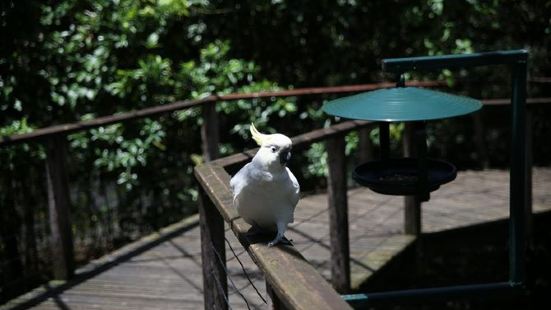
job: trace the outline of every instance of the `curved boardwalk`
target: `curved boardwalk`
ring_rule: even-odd
[[[8,303],[0,308],[73,309],[202,309],[202,279],[199,230],[196,217],[192,217],[165,229],[158,234],[143,239],[96,261],[80,269],[77,279],[69,283],[51,283]],[[379,269],[412,242],[413,236],[403,235],[403,198],[379,195],[362,188],[349,190],[349,221],[351,249],[352,285],[357,285]],[[422,219],[423,232],[436,232],[506,218],[508,214],[508,172],[496,170],[460,172],[456,181],[444,186],[432,195],[430,202],[424,204]],[[330,275],[329,264],[329,242],[328,219],[326,196],[321,194],[303,198],[297,208],[296,218],[287,235],[304,255],[327,279]],[[244,275],[241,266],[229,247],[226,249],[228,272],[233,283],[229,281],[229,301],[232,309],[247,309],[247,302],[251,309],[268,309]],[[551,210],[551,168],[535,168],[533,176],[533,207],[535,212]],[[262,276],[230,232],[226,237],[263,297],[267,299]],[[245,295],[246,303],[240,294]]]

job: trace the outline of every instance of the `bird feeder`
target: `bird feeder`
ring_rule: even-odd
[[[469,296],[494,294],[502,296],[522,292],[525,284],[525,258],[526,244],[525,223],[531,185],[528,172],[530,168],[525,138],[526,130],[526,84],[528,52],[524,50],[513,50],[482,53],[386,59],[382,61],[385,70],[397,74],[400,78],[395,88],[377,90],[334,100],[324,105],[323,110],[331,115],[349,119],[379,121],[381,154],[379,160],[364,163],[354,169],[353,178],[359,183],[383,194],[413,196],[419,201],[429,200],[429,193],[439,188],[439,186],[455,179],[457,170],[451,163],[441,160],[427,158],[425,125],[427,122],[469,114],[478,111],[482,106],[480,101],[474,99],[421,88],[405,87],[403,73],[408,71],[462,68],[496,65],[507,65],[511,70],[511,163],[510,167],[509,274],[508,281],[490,283],[458,285],[453,286],[343,295],[343,298],[355,307],[366,307],[371,301],[384,300],[425,298],[448,296]],[[417,148],[416,158],[389,158],[389,126],[390,122],[406,122],[413,131],[411,136]]]
[[[378,193],[390,195],[396,195],[419,196],[423,202],[429,199],[429,193],[437,189],[442,185],[455,179],[457,171],[454,165],[444,160],[431,159],[426,157],[426,142],[425,125],[427,121],[431,121],[469,114],[478,111],[482,106],[480,101],[470,98],[417,87],[404,87],[404,80],[401,76],[396,88],[381,89],[341,98],[328,102],[322,109],[330,115],[350,119],[376,121],[380,122],[380,129],[379,134],[381,150],[381,156],[380,160],[363,163],[355,169],[352,176],[354,180]],[[414,129],[414,143],[417,147],[417,158],[389,158],[389,134],[388,125],[393,122],[411,122]]]

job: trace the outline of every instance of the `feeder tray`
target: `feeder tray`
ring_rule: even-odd
[[[420,193],[418,158],[401,158],[367,162],[355,168],[352,176],[354,180],[363,185],[378,193],[389,195],[416,195]],[[458,171],[454,165],[446,161],[431,159],[427,159],[428,179],[427,190],[431,192],[437,189],[443,184],[447,183],[455,179]]]

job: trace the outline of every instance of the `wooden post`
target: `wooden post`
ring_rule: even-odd
[[[55,279],[68,279],[72,277],[74,270],[73,239],[70,218],[70,203],[69,190],[66,172],[66,137],[62,135],[56,135],[49,137],[46,143],[46,150],[47,154],[46,165],[47,187],[49,214],[49,222],[51,234],[51,241],[53,272]]]
[[[344,135],[338,135],[327,140],[328,164],[328,195],[329,211],[330,231],[331,257],[332,285],[338,292],[343,293],[348,292],[350,288],[349,238],[348,221],[347,192],[346,164],[345,151],[345,142]]]
[[[372,142],[370,138],[370,135],[372,128],[363,128],[358,131],[359,140],[358,153],[358,159],[359,163],[364,163],[374,159],[373,150],[373,146]]]
[[[421,202],[418,196],[404,196],[404,231],[406,234],[410,234],[418,236],[421,232]],[[403,149],[404,157],[414,157],[418,155],[414,138],[415,125],[410,122],[406,122],[405,125],[403,137]]]
[[[198,185],[199,191],[199,204],[198,204],[200,219],[202,264],[203,273],[204,309],[228,309],[228,305],[226,300],[228,295],[227,284],[225,247],[224,238],[224,223],[223,219],[202,188]],[[216,102],[207,102],[202,105],[202,111],[203,123],[201,129],[201,134],[203,158],[206,163],[219,157],[219,147],[218,149],[219,138],[218,117],[216,111]]]
[[[202,149],[205,162],[211,161],[219,157],[219,150],[218,146],[219,142],[219,134],[218,117],[216,111],[216,102],[208,102],[203,104],[202,109],[203,123],[201,129]]]
[[[224,229],[224,222],[222,217],[202,188],[199,185],[199,204],[198,204],[200,220],[201,244],[203,278],[204,308],[208,310],[213,309],[228,309],[228,305],[226,301],[228,294],[227,286],[226,263]]]

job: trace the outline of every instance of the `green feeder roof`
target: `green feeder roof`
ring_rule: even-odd
[[[367,92],[330,101],[323,106],[323,111],[331,115],[351,119],[396,122],[403,121],[410,121],[431,120],[447,118],[468,114],[479,110],[482,106],[481,102],[472,98],[465,97],[422,88],[410,87],[397,87],[395,88],[383,89]]]

